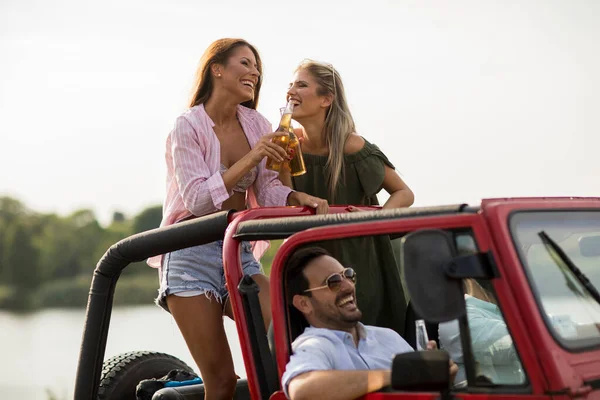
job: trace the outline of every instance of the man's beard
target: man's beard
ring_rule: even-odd
[[[335,312],[329,309],[324,308],[319,306],[320,307],[315,307],[315,317],[333,328],[339,328],[343,329],[354,328],[359,321],[361,320],[362,316],[362,312],[358,309],[349,315],[338,310],[337,305]]]

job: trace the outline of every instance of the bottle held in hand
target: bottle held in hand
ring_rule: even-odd
[[[290,144],[290,137],[291,121],[293,110],[293,103],[289,101],[283,113],[278,127],[276,132],[281,132],[280,137],[279,135],[272,139],[272,142],[278,145],[287,151]],[[283,162],[277,162],[268,157],[266,165],[267,169],[279,172],[284,168],[285,161]]]
[[[294,132],[292,127],[290,126],[289,136],[290,136],[289,148],[294,151],[293,157],[289,162],[289,166],[290,172],[292,176],[299,176],[304,174],[307,172],[306,169],[302,153],[300,142],[297,136]]]
[[[427,345],[429,341],[428,334],[426,328],[425,321],[421,319],[415,321],[416,331],[416,351],[423,351],[427,350]]]

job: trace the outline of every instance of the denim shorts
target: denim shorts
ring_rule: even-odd
[[[165,298],[171,294],[183,297],[205,295],[210,299],[214,299],[222,304],[228,295],[223,266],[223,240],[218,241],[203,245],[182,249],[166,254],[163,259],[162,270],[159,292],[156,303],[169,312]],[[261,265],[253,256],[251,244],[244,240],[241,244],[241,262],[244,275],[252,276],[263,272]]]

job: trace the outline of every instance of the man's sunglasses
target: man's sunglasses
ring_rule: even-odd
[[[342,272],[333,274],[328,277],[325,281],[325,285],[309,289],[304,290],[304,293],[322,289],[327,288],[333,292],[337,292],[339,291],[344,278],[350,280],[353,284],[356,283],[356,272],[351,268],[345,268]]]

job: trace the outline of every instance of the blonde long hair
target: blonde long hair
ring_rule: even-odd
[[[478,299],[497,305],[497,302],[493,294],[489,291],[485,289],[474,279],[470,278],[463,279],[463,287],[465,294],[468,294]]]
[[[327,183],[329,189],[330,199],[333,202],[339,180],[344,180],[344,150],[346,141],[351,133],[355,132],[355,124],[347,103],[344,87],[339,73],[334,69],[332,65],[311,60],[305,60],[298,66],[297,71],[304,70],[308,72],[315,80],[318,86],[317,94],[321,96],[332,96],[332,103],[328,109],[323,130],[325,141],[329,151],[326,166],[328,170]]]

